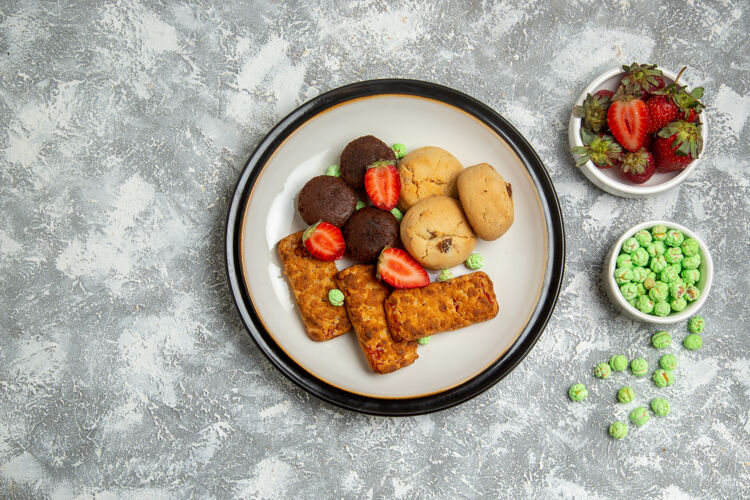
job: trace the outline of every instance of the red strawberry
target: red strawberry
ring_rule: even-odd
[[[679,113],[679,108],[672,98],[663,95],[654,94],[645,102],[648,109],[649,119],[649,133],[656,132],[676,119]]]
[[[645,143],[649,124],[648,109],[644,101],[632,96],[624,95],[615,98],[610,107],[608,112],[607,119],[610,130],[619,144],[627,150],[632,152],[637,151],[643,147]]]
[[[656,169],[654,157],[647,149],[643,148],[636,152],[629,152],[622,156],[621,171],[623,177],[633,183],[638,184],[642,184],[652,177]]]
[[[693,109],[689,109],[680,116],[683,120],[689,122],[693,122],[697,121],[698,117],[698,113]]]
[[[686,87],[678,84],[679,79],[687,67],[683,67],[672,84],[668,85],[662,89],[652,92],[656,95],[664,96],[670,100],[678,110],[678,114],[672,121],[678,118],[688,122],[693,122],[697,120],[700,113],[705,106],[699,99],[703,97],[704,90],[702,87],[698,87],[687,93]]]
[[[595,96],[603,97],[607,98],[611,100],[616,92],[610,90],[604,89],[602,89],[594,93]]]
[[[650,92],[654,91],[664,86],[663,75],[661,70],[657,69],[656,65],[651,65],[634,63],[629,66],[625,65],[621,66],[625,72],[614,98],[625,95],[631,95],[640,98],[647,98]]]
[[[571,148],[571,152],[576,156],[576,164],[580,167],[590,160],[599,168],[608,168],[619,165],[620,159],[622,155],[622,149],[620,145],[615,142],[614,138],[608,135],[599,135],[595,134],[584,128],[581,131],[581,135],[584,146],[580,146]]]
[[[400,249],[389,247],[385,247],[378,258],[377,269],[377,277],[395,288],[415,288],[427,286],[430,282],[429,277],[423,267],[405,251]]]
[[[303,244],[313,257],[325,261],[332,261],[340,259],[344,255],[345,249],[345,242],[340,229],[332,224],[325,222],[319,222],[307,228],[303,234]]]
[[[394,162],[387,160],[375,162],[368,167],[364,179],[365,190],[375,206],[384,210],[390,211],[397,205],[399,198],[401,186],[400,176]]]
[[[700,155],[703,144],[700,124],[683,121],[676,121],[669,124],[660,130],[652,148],[657,168],[661,171],[669,172],[683,169]]]

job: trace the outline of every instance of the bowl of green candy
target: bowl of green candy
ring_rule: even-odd
[[[713,262],[705,244],[696,234],[682,225],[667,221],[655,220],[639,224],[627,230],[616,242],[606,258],[604,269],[606,289],[611,300],[628,317],[649,323],[670,324],[685,320],[699,310],[709,293],[713,276]]]

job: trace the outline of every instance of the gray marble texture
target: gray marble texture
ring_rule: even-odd
[[[7,498],[558,498],[750,498],[750,274],[747,267],[750,185],[750,7],[746,1],[566,1],[440,2],[428,0],[335,2],[227,1],[1,1],[0,19],[0,497]],[[343,84],[377,77],[409,77],[442,83],[473,95],[502,113],[529,139],[549,169],[562,204],[567,230],[567,267],[559,303],[545,334],[520,367],[485,394],[457,407],[431,415],[400,419],[368,417],[331,407],[293,386],[261,355],[244,330],[228,293],[223,260],[224,219],[234,184],[255,144],[276,121],[307,99]],[[703,312],[708,322],[704,348],[694,354],[673,346],[681,364],[669,395],[673,413],[615,442],[605,434],[611,420],[626,418],[627,409],[614,403],[614,391],[628,379],[646,402],[657,392],[650,383],[624,376],[598,383],[590,374],[592,366],[615,352],[658,359],[647,338],[656,328],[624,319],[608,302],[597,278],[607,248],[624,228],[654,215],[682,222],[700,234],[712,250],[718,274]],[[608,68],[636,60],[674,69],[687,65],[686,82],[705,87],[711,130],[702,164],[687,182],[656,199],[616,199],[594,187],[576,169],[567,148],[566,128],[572,102],[592,78]],[[591,387],[589,402],[572,405],[565,392],[578,379]],[[671,328],[678,342],[686,333],[684,323]]]

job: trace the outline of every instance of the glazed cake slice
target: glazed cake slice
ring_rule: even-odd
[[[338,271],[334,262],[325,262],[312,257],[305,248],[302,241],[302,231],[284,237],[278,244],[278,250],[284,269],[284,273],[287,277],[292,289],[308,335],[312,340],[319,341],[329,340],[345,333],[351,329],[351,324],[348,318],[345,308],[332,306],[328,299],[328,291],[337,287],[334,280]]]
[[[348,312],[366,359],[374,372],[380,374],[389,373],[409,365],[418,358],[416,341],[395,342],[390,334],[383,305],[390,292],[389,288],[375,277],[373,265],[355,265],[340,272],[337,277],[338,286],[343,291]]]

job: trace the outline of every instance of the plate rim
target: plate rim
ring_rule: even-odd
[[[289,380],[305,391],[331,404],[360,413],[385,416],[411,416],[443,410],[474,398],[507,376],[526,356],[538,341],[554,311],[563,281],[565,262],[565,233],[561,207],[550,176],[539,156],[517,129],[492,108],[467,94],[443,85],[419,80],[391,78],[361,81],[335,88],[305,102],[283,118],[261,139],[243,167],[234,189],[227,215],[225,230],[225,268],[232,297],[243,324],[260,351]],[[366,396],[348,392],[316,378],[290,358],[265,329],[250,299],[241,275],[240,236],[244,210],[262,168],[286,139],[317,114],[359,98],[395,94],[407,95],[439,101],[471,115],[499,136],[512,150],[523,164],[536,189],[547,225],[548,250],[541,292],[524,328],[508,349],[483,371],[459,385],[429,395],[394,399]]]

